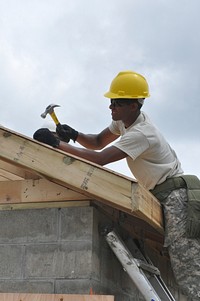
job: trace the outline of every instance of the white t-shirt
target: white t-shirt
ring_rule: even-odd
[[[148,189],[153,189],[155,185],[163,183],[168,177],[174,177],[183,174],[183,170],[175,152],[170,146],[156,127],[152,123],[147,115],[143,112],[141,112],[137,119],[130,127],[126,129],[122,121],[113,121],[109,127],[110,131],[116,135],[120,135],[122,137],[113,145],[128,155],[127,160],[128,165],[135,178],[140,182]]]

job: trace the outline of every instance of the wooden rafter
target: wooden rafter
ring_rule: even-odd
[[[142,219],[155,228],[158,232],[163,232],[162,215],[161,206],[155,197],[141,185],[133,180],[122,175],[118,174],[100,166],[45,145],[34,140],[4,128],[0,128],[0,159],[19,168],[25,169],[31,173],[34,173],[48,179],[52,182],[81,194],[90,199],[94,199],[98,201],[128,213]]]

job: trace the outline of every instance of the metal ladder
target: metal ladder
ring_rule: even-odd
[[[100,230],[102,235],[104,236],[107,242],[121,263],[124,269],[128,274],[136,286],[143,296],[146,301],[176,301],[165,284],[160,275],[159,270],[155,267],[147,256],[143,254],[141,250],[133,240],[131,242],[132,254],[129,250],[119,236],[114,230],[109,227],[103,226]],[[137,256],[137,258],[133,257],[132,253]]]

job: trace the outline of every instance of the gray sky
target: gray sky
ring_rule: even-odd
[[[107,91],[113,78],[122,70],[133,70],[144,75],[149,83],[151,97],[147,99],[143,109],[160,129],[178,155],[185,173],[194,174],[200,177],[200,164],[199,160],[200,146],[199,133],[200,97],[199,93],[200,79],[200,20],[199,16],[200,6],[200,0],[57,0],[0,0],[0,97],[1,101],[0,122],[3,126],[32,138],[34,131],[45,124],[40,115],[50,102],[62,105],[56,111],[61,123],[66,123],[85,133],[97,133],[109,125],[111,118],[108,99],[104,98],[103,94]],[[112,164],[108,167],[127,175],[131,175],[124,161],[119,163]],[[46,122],[52,123],[48,116]]]

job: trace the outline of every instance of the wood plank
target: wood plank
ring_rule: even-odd
[[[0,182],[0,204],[11,204],[24,203],[43,202],[60,201],[85,200],[89,198],[84,195],[70,189],[56,184],[49,181],[45,179],[41,179],[37,180],[24,180]]]
[[[21,180],[24,178],[22,177],[17,175],[12,173],[12,172],[2,169],[0,169],[0,173],[1,177],[5,180],[10,180],[14,181],[17,180]]]
[[[52,202],[46,202],[40,203],[42,202],[28,203],[10,204],[0,204],[0,210],[14,210],[33,209],[38,209],[53,208],[57,208],[76,207],[81,207],[90,206],[91,202],[90,200],[84,200],[80,201],[66,201],[58,202],[60,201]]]
[[[146,218],[150,220],[156,221],[158,223],[162,222],[162,215],[163,217],[162,209],[159,202],[158,201],[151,193],[147,192],[145,188],[141,185],[138,182],[138,185],[132,185],[132,200],[134,200],[134,202],[132,202],[132,207],[137,216],[144,220],[146,220]]]
[[[0,176],[0,181],[7,181],[7,178],[6,178],[2,176]]]
[[[136,215],[142,218],[159,231],[163,233],[163,224],[161,207],[158,201],[150,192],[146,190],[138,183],[124,176],[113,172],[100,166],[58,150],[43,144],[4,128],[0,128],[0,158],[10,162],[15,165],[21,166],[27,169],[38,173],[49,178],[52,182],[57,183],[83,194],[87,196],[108,204],[130,214]]]
[[[70,294],[72,295],[60,294],[38,294],[18,293],[0,293],[0,300],[3,301],[114,301],[114,296],[108,295],[78,295]]]
[[[35,173],[34,172],[32,173],[29,171],[20,167],[18,167],[5,161],[0,160],[0,176],[5,174],[6,172],[7,174],[7,176],[6,176],[8,180],[25,179],[38,179],[41,177]]]

